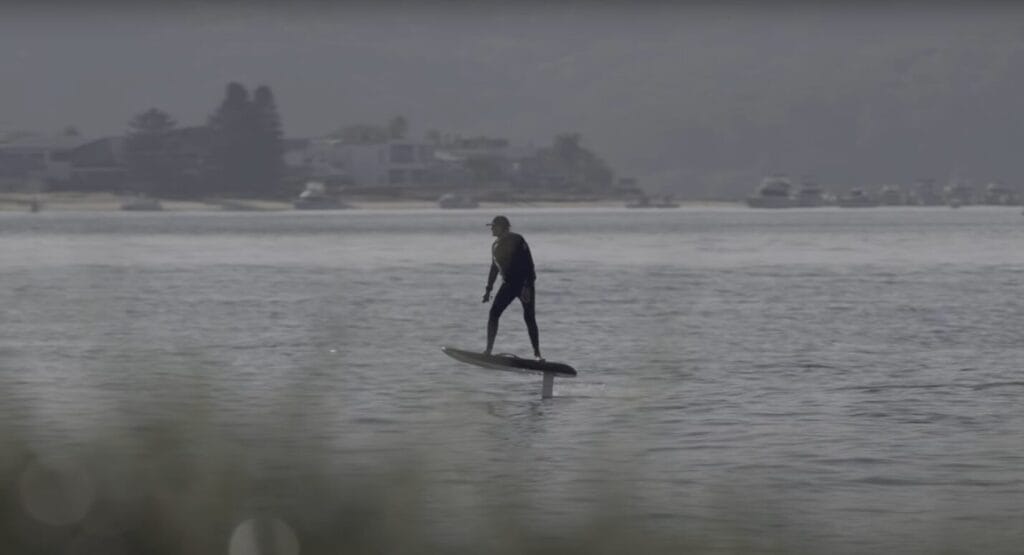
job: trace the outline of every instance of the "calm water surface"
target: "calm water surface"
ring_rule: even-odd
[[[661,211],[516,209],[505,212],[531,245],[538,268],[538,318],[545,355],[577,366],[580,378],[556,381],[555,399],[539,400],[540,377],[491,372],[457,364],[439,351],[443,344],[482,349],[487,306],[480,302],[489,264],[489,211],[378,211],[319,213],[0,214],[0,419],[41,453],[55,453],[158,417],[243,444],[269,476],[310,448],[329,458],[339,475],[353,476],[384,461],[411,460],[443,515],[471,520],[488,506],[518,507],[541,522],[569,523],[613,498],[644,525],[686,531],[721,526],[756,534],[781,530],[797,545],[848,553],[950,545],[977,552],[1012,552],[1024,544],[1024,317],[1024,219],[1018,209],[972,208],[760,211],[720,208]],[[503,318],[496,350],[526,354],[530,348],[517,304]]]

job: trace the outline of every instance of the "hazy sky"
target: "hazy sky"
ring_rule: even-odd
[[[119,133],[130,116],[153,105],[169,111],[183,123],[201,123],[220,99],[226,82],[236,80],[248,85],[267,84],[275,90],[288,133],[297,136],[327,132],[344,123],[380,120],[402,112],[419,131],[434,126],[500,134],[502,119],[518,120],[522,107],[532,106],[536,98],[521,98],[524,94],[544,97],[550,82],[524,88],[522,70],[546,72],[550,78],[571,82],[572,59],[595,40],[615,38],[636,42],[622,45],[625,50],[673,33],[674,25],[656,16],[652,7],[641,10],[574,8],[556,10],[537,7],[482,9],[463,4],[430,8],[390,4],[382,8],[330,8],[315,4],[301,4],[298,8],[234,7],[196,3],[185,7],[153,9],[114,5],[86,10],[64,8],[10,11],[0,21],[0,50],[5,84],[0,89],[0,126],[7,128],[56,129],[74,123],[90,134]],[[547,120],[551,130],[576,123],[570,114],[561,122]],[[565,104],[568,99],[551,97],[551,105]]]
[[[825,9],[802,1],[755,8],[741,2],[715,9],[700,5],[574,3],[553,10],[538,3],[388,3],[383,7],[328,7],[323,3],[290,3],[290,7],[192,3],[156,9],[140,3],[99,4],[86,9],[60,4],[47,8],[0,8],[0,132],[16,129],[54,131],[73,124],[88,136],[121,133],[130,117],[153,106],[168,111],[183,125],[202,123],[221,99],[226,82],[238,81],[250,87],[266,83],[275,91],[287,136],[313,136],[356,122],[383,122],[396,113],[409,117],[415,137],[431,128],[547,142],[556,132],[579,131],[588,143],[604,149],[613,163],[644,165],[644,152],[629,152],[630,132],[673,135],[673,120],[702,110],[705,101],[748,89],[754,95],[764,83],[752,80],[748,65],[804,56],[828,67],[841,65],[843,48],[874,43],[898,45],[903,34],[916,39],[918,44],[986,34],[988,28],[1020,28],[1020,16],[1002,4],[977,4],[961,9],[919,3],[861,8],[855,2]],[[815,81],[813,75],[770,85],[798,90]]]

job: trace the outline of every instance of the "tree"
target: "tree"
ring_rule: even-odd
[[[605,190],[611,188],[614,182],[614,173],[603,159],[587,150],[588,154],[584,169],[584,182],[591,187]]]
[[[253,138],[252,163],[256,169],[253,186],[255,192],[273,196],[282,192],[282,179],[284,175],[284,144],[282,126],[272,91],[268,86],[260,86],[254,92],[252,104],[252,113],[256,133]]]
[[[408,131],[409,125],[407,118],[401,115],[398,115],[390,120],[388,127],[388,134],[390,139],[395,140],[399,140],[404,139]]]
[[[212,142],[207,175],[207,186],[209,190],[223,193],[247,195],[252,193],[252,184],[257,174],[252,158],[256,148],[258,132],[248,91],[240,83],[232,82],[227,85],[225,97],[218,108],[210,117],[208,123],[212,133]]]
[[[170,115],[156,108],[152,108],[132,118],[129,124],[129,131],[126,141],[126,150],[129,176],[136,191],[151,194],[165,194],[174,191],[175,185],[180,177],[180,169],[177,163],[172,137],[176,123]]]
[[[553,143],[553,147],[558,160],[568,167],[570,167],[578,163],[583,150],[580,144],[582,136],[578,133],[563,133],[556,136]]]
[[[551,147],[544,149],[539,153],[541,162],[546,168],[546,172],[561,176],[565,185],[574,188],[590,188],[607,189],[613,184],[614,174],[603,159],[581,145],[582,139],[580,133],[563,133],[556,136],[553,141]]]
[[[579,133],[563,133],[556,136],[554,140],[553,147],[556,163],[559,165],[569,182],[574,185],[578,185],[582,181],[583,149],[580,145],[581,137]]]

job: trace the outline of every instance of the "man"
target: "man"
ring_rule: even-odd
[[[502,313],[515,298],[519,298],[523,308],[524,316],[535,358],[542,360],[539,345],[539,334],[535,316],[535,269],[529,246],[521,235],[511,232],[509,219],[500,215],[494,217],[490,224],[492,235],[496,238],[492,246],[492,262],[485,291],[482,302],[489,302],[494,282],[500,272],[502,282],[491,307],[488,321],[486,354],[491,354],[497,333],[499,320]]]

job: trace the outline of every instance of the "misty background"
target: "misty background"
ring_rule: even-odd
[[[410,119],[410,137],[421,137],[428,130],[508,138],[518,144],[546,145],[556,133],[579,132],[585,145],[607,160],[618,176],[638,177],[641,187],[691,198],[743,198],[765,174],[810,175],[830,188],[910,182],[916,179],[999,181],[1016,187],[1024,177],[1017,150],[1024,136],[1020,107],[1024,70],[1024,19],[1021,10],[1004,4],[861,6],[816,7],[801,2],[770,7],[639,4],[569,4],[552,9],[533,3],[386,4],[382,7],[297,3],[286,6],[186,3],[171,7],[124,4],[6,8],[0,22],[0,133],[22,130],[54,132],[72,125],[88,136],[123,134],[131,117],[153,106],[168,112],[183,125],[205,123],[228,81],[273,86],[287,138],[318,137],[353,123],[384,121],[399,113]]]
[[[29,179],[0,213],[0,553],[206,554],[433,553],[1019,553],[1024,541],[1024,410],[1020,361],[1024,358],[1024,228],[1019,207],[765,210],[691,204],[672,210],[632,210],[611,203],[547,206],[505,201],[476,211],[380,203],[376,210],[252,210],[195,202],[162,212],[118,210],[118,200],[81,198],[33,213]],[[752,6],[493,3],[338,7],[296,1],[285,6],[185,2],[159,9],[150,3],[52,4],[0,8],[0,136],[24,130],[55,134],[72,125],[90,138],[125,134],[132,119],[152,108],[166,111],[184,130],[207,123],[230,82],[272,88],[287,138],[316,138],[351,125],[408,117],[410,142],[432,130],[544,146],[561,133],[575,133],[621,177],[637,177],[639,186],[692,199],[745,198],[767,174],[811,175],[830,191],[917,180],[1024,183],[1019,156],[1023,25],[1020,9],[995,4],[814,7],[805,2]],[[554,399],[540,401],[540,377],[493,374],[449,360],[438,346],[484,347],[488,305],[479,302],[486,274],[491,206],[509,215],[536,258],[543,353],[581,370],[576,380],[558,380]],[[527,336],[515,307],[502,319],[498,352],[527,352]],[[264,156],[248,154],[238,166],[251,171]]]

